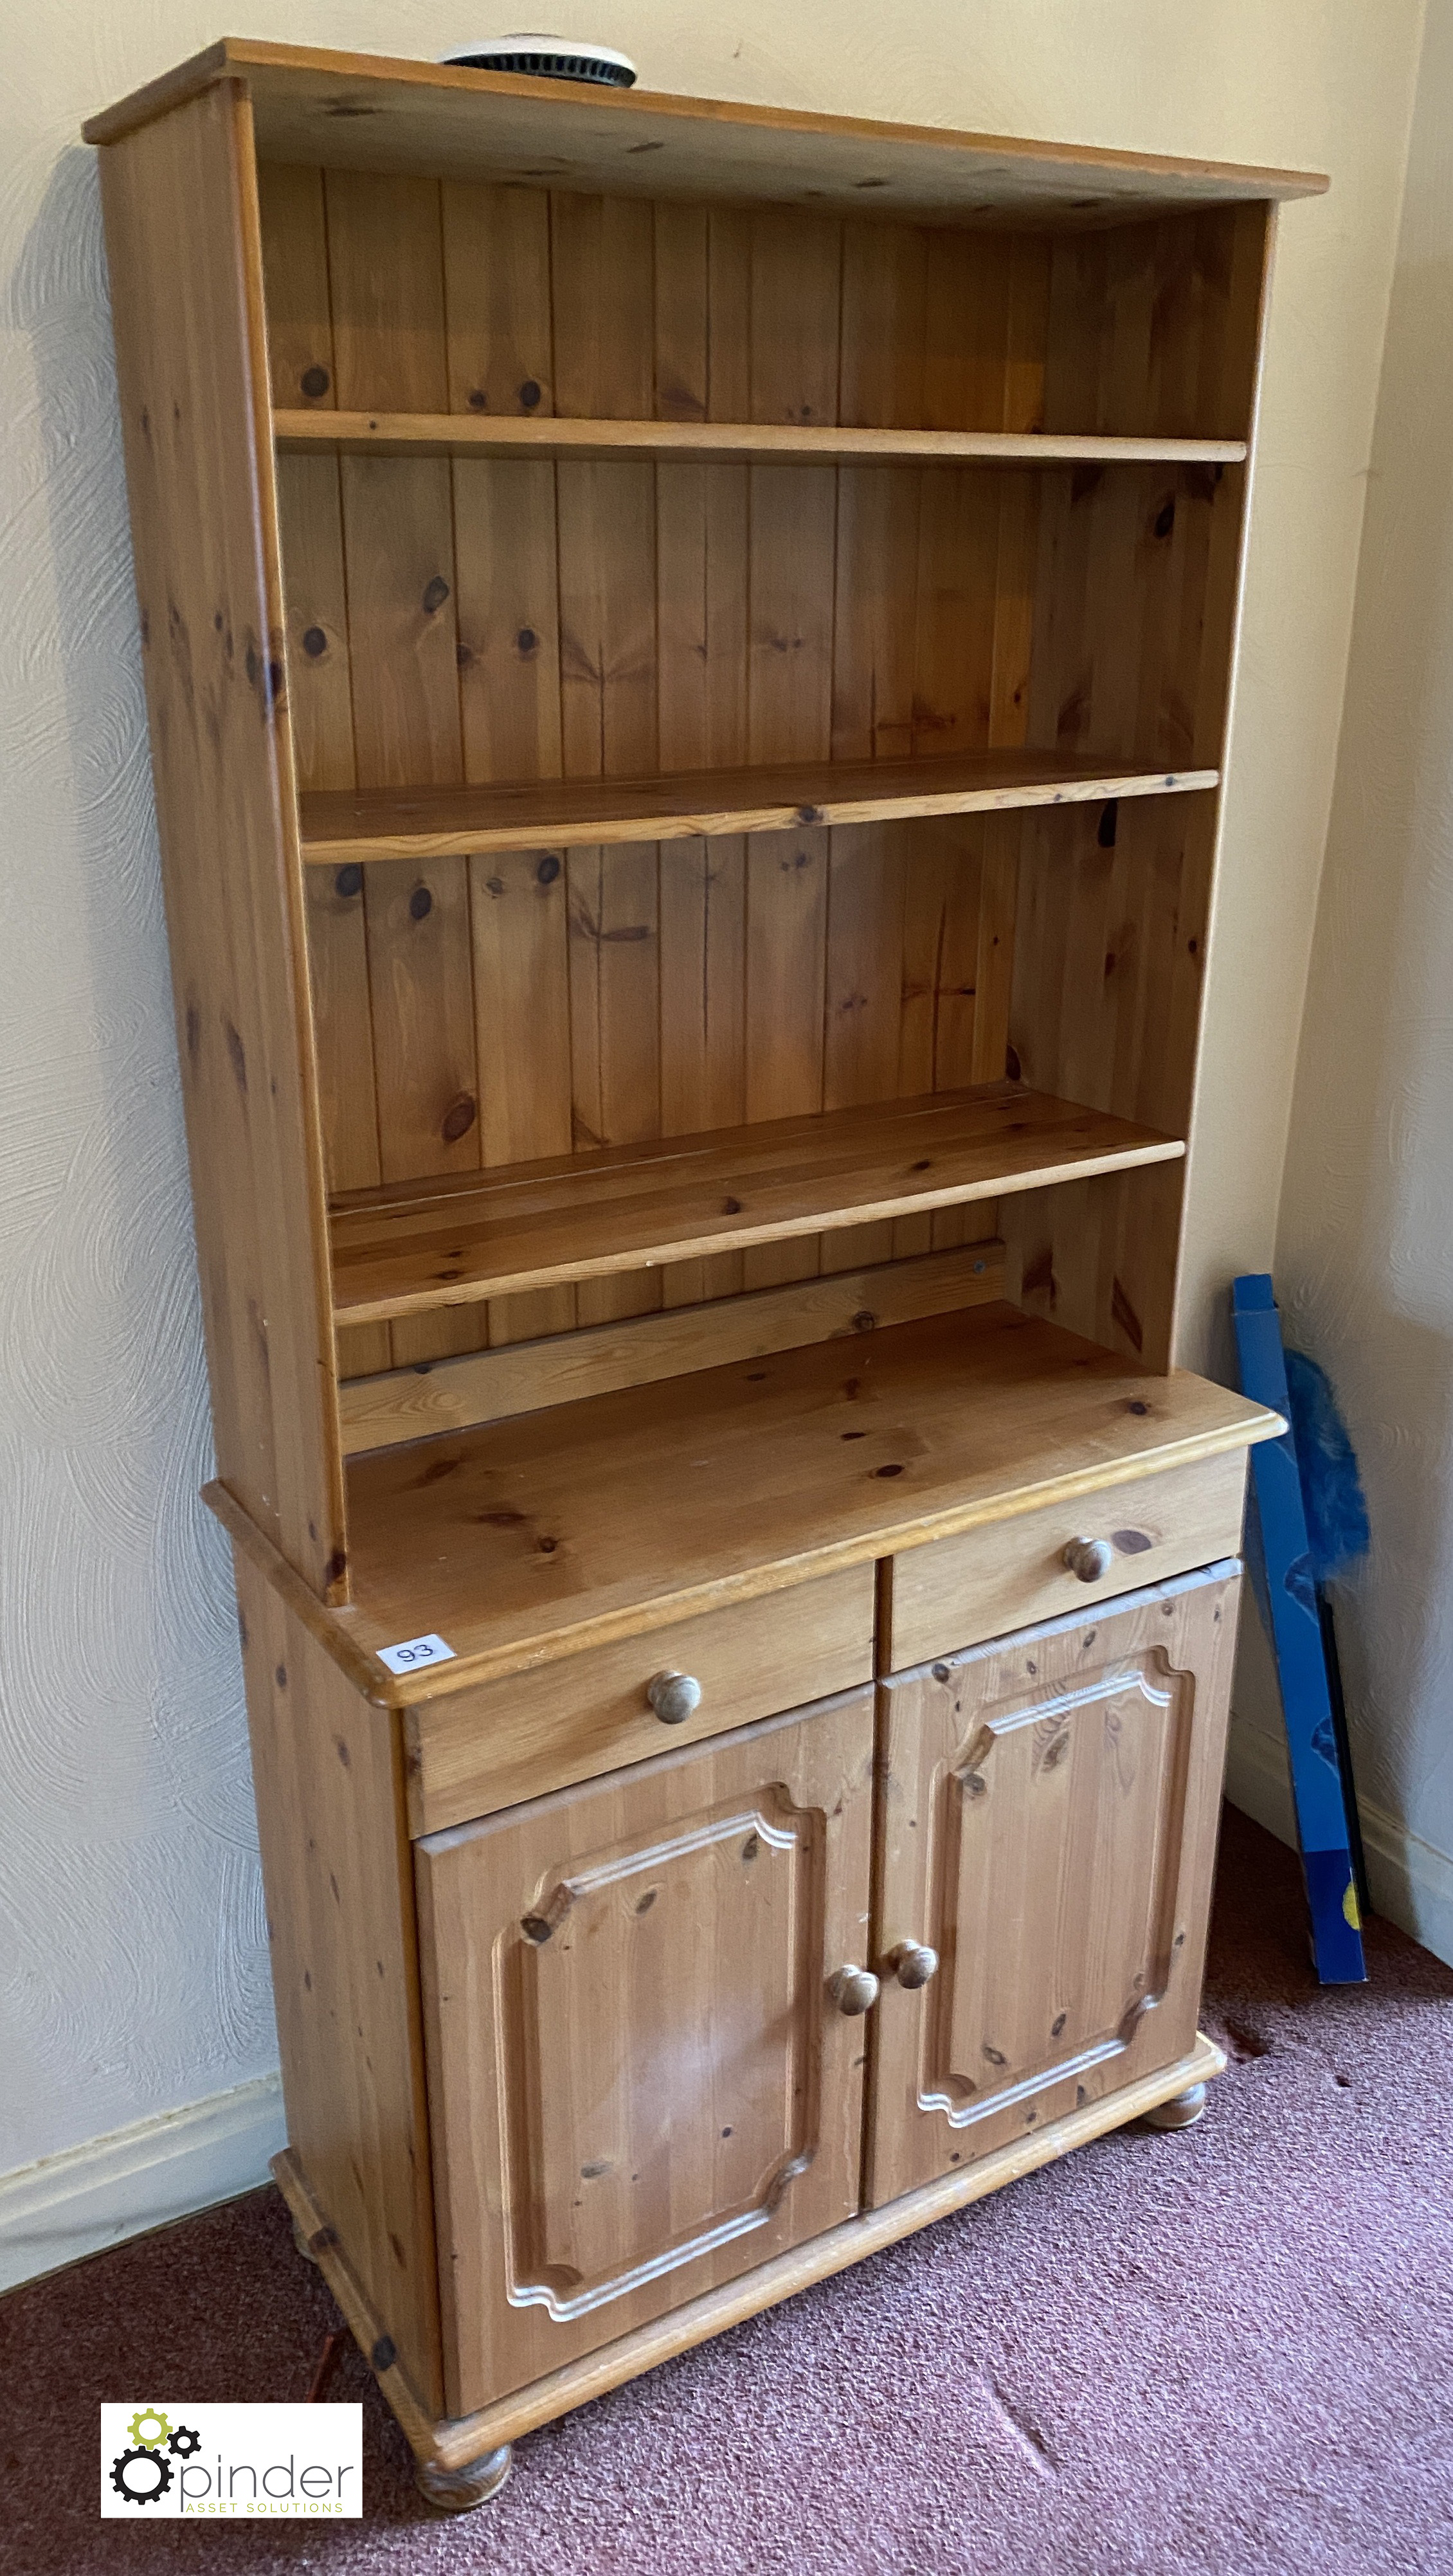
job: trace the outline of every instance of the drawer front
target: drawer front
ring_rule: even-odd
[[[893,1561],[890,1635],[884,1642],[886,1668],[899,1671],[1040,1621],[1239,1553],[1247,1453],[1243,1450],[1169,1470],[903,1552]],[[1065,1548],[1078,1540],[1102,1541],[1109,1550],[1108,1570],[1088,1582],[1065,1563]]]
[[[437,1831],[859,1685],[873,1675],[874,1567],[866,1564],[416,1706],[406,1712],[410,1830],[416,1836]],[[646,1696],[648,1682],[665,1671],[688,1675],[700,1685],[700,1701],[682,1723],[663,1724]]]

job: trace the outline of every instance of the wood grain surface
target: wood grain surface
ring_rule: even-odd
[[[430,790],[420,784],[384,792],[307,791],[302,806],[304,856],[312,866],[332,866],[391,857],[418,859],[475,852],[810,829],[827,823],[846,824],[1203,792],[1219,783],[1215,769],[1150,769],[1110,757],[1091,760],[1034,752],[1006,750],[931,759],[830,764],[813,757],[689,775],[494,784],[466,790]]]
[[[946,233],[927,226],[580,188],[525,190],[422,169],[381,175],[266,166],[268,280],[280,314],[272,392],[304,441],[334,432],[341,413],[459,425],[444,449],[283,457],[305,607],[288,625],[311,724],[302,771],[322,1096],[337,1187],[409,1179],[911,1095],[1004,1075],[1014,990],[1049,992],[1017,929],[1021,875],[1054,907],[1056,873],[1078,884],[1074,820],[1033,815],[1083,805],[1134,866],[1130,806],[1217,785],[1216,710],[1197,674],[1220,660],[1256,346],[1243,327],[1259,211],[1226,204],[1080,236]],[[654,1277],[589,1271],[345,1331],[349,1377],[737,1293],[962,1240],[953,1209],[732,1248],[685,1248]],[[1163,1354],[1179,1224],[1179,1183],[1146,1195],[1081,1190],[1043,1240],[1016,1218],[1016,1264],[1061,1315]],[[1196,933],[1162,912],[1152,948],[1108,938],[1097,987],[1079,939],[1080,1015],[1116,1032],[1128,1079],[1145,1083],[1168,1027],[1183,1064],[1199,1001],[1183,970]],[[1199,794],[1187,894],[1194,909],[1215,816]],[[939,440],[1001,461],[947,465]],[[1043,1052],[1033,1003],[1019,1013],[1026,1047]]]
[[[1280,1418],[1185,1372],[1159,1378],[1012,1308],[990,1306],[615,1394],[350,1462],[357,1598],[346,1633],[363,1651],[437,1630],[458,1659],[414,1680],[378,1679],[401,1702],[530,1665],[852,1564],[1276,1436]]]
[[[926,463],[1166,462],[1239,463],[1246,457],[1245,441],[931,429],[910,425],[894,428],[663,420],[617,420],[375,410],[323,413],[311,407],[278,407],[273,416],[279,452],[316,453],[321,447],[353,452],[558,458],[586,454],[597,460],[625,461],[643,456],[707,462],[751,461],[862,462],[905,460]]]
[[[433,1832],[843,1691],[872,1679],[875,1575],[866,1562],[820,1580],[725,1609],[424,1704],[405,1713],[411,1829],[417,1835]],[[663,1670],[687,1674],[700,1686],[701,1700],[683,1722],[665,1727],[647,1697],[646,1684]]]
[[[883,1326],[1004,1298],[1003,1244],[990,1238],[974,1245],[643,1316],[506,1348],[350,1381],[339,1390],[345,1452],[350,1455],[662,1379],[831,1339],[859,1337]]]
[[[675,193],[704,198],[816,197],[856,212],[866,174],[886,212],[992,222],[1011,210],[1038,221],[1061,214],[1114,216],[1150,203],[1214,203],[1320,194],[1329,182],[1320,174],[826,116],[809,112],[632,90],[563,92],[559,83],[397,58],[226,38],[86,122],[87,141],[109,143],[230,73],[248,82],[264,157],[284,162],[326,161],[380,170],[401,167],[486,177],[563,152],[576,187],[662,193],[661,152],[680,173]]]
[[[435,2414],[442,2410],[437,2286],[413,1896],[399,1721],[366,1702],[244,1548],[234,1550],[276,2010],[290,2145],[305,2161],[323,2218],[364,2290],[419,2402]]]
[[[831,2007],[826,1980],[866,1940],[873,1766],[872,1692],[864,1690],[421,1842],[416,1848],[439,2219],[448,2412],[466,2414],[850,2217],[859,2205],[864,2032]]]
[[[311,1048],[271,450],[266,421],[265,342],[251,128],[243,90],[226,82],[105,154],[101,178],[140,622],[218,1469],[277,1548],[318,1592],[346,1598],[346,1551],[331,1312],[327,1296],[319,1106]]]
[[[635,1152],[620,1148],[516,1168],[497,1180],[444,1191],[419,1183],[405,1192],[356,1194],[338,1203],[332,1220],[335,1302],[341,1323],[373,1322],[561,1282],[604,1278],[699,1254],[809,1236],[825,1224],[858,1225],[1052,1184],[1070,1172],[1090,1173],[1180,1157],[1182,1141],[1000,1083],[965,1092],[768,1122],[704,1139],[671,1139]],[[627,1078],[623,1034],[618,1079]],[[617,1109],[608,1123],[629,1123]]]
[[[1022,832],[1009,1042],[1024,1078],[1186,1132],[1202,1004],[1220,798],[1178,806],[1126,804],[1092,824],[1070,815],[1052,839],[1029,817]],[[1032,737],[1051,725],[1064,750],[1132,739],[1153,759],[1220,766],[1243,551],[1248,467],[1183,472],[1133,490],[1123,470],[1041,477],[1040,584],[1055,606],[1037,628],[1030,685]],[[1149,225],[1065,247],[1055,271],[1046,408],[1112,428],[1142,416],[1149,399],[1169,427],[1251,427],[1253,441],[1272,246],[1271,209],[1244,207],[1223,218],[1216,238]],[[1182,1175],[1115,1181],[1091,1194],[1073,1189],[1019,1204],[1005,1221],[1032,1308],[1161,1367],[1170,1359],[1181,1229]],[[1145,338],[1136,316],[1165,317]]]
[[[904,1940],[929,1943],[941,1962],[933,1981],[911,1992],[886,1975],[878,2018],[867,2200],[879,2206],[1184,2057],[1194,2041],[1219,1811],[1240,1579],[1237,1569],[1180,1579],[894,1678],[880,1690],[884,1795],[875,1962]]]
[[[1244,1453],[1231,1453],[1118,1486],[1109,1493],[1066,1502],[894,1558],[880,1669],[896,1669],[939,1657],[1043,1619],[1083,1608],[1237,1554],[1241,1546],[1246,1472]],[[1110,1555],[1105,1572],[1088,1584],[1066,1563],[1065,1550],[1081,1538],[1101,1542]]]

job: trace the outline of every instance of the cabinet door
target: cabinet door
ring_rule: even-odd
[[[1150,1589],[1111,1611],[1058,1620],[892,1680],[885,1687],[882,1897],[874,1963],[884,1978],[877,2023],[869,2199],[876,2206],[1183,2057],[1194,2043],[1221,1786],[1239,1574],[1220,1569]],[[905,1989],[892,1964],[900,1944],[928,1945],[939,1961],[927,1984]]]
[[[827,1982],[839,1965],[862,1962],[868,1933],[873,1693],[864,1690],[427,1839],[416,1845],[449,2412],[470,2412],[851,2216],[859,2207],[865,2022],[837,2010]]]

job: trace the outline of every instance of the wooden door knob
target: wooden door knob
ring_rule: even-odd
[[[839,1968],[829,1980],[829,1992],[839,2012],[848,2017],[862,2016],[876,2004],[880,1991],[880,1982],[872,1972],[850,1962]]]
[[[1063,1552],[1063,1563],[1082,1581],[1088,1583],[1099,1581],[1110,1571],[1113,1561],[1113,1552],[1108,1540],[1079,1537],[1067,1544]]]
[[[674,1725],[684,1722],[700,1704],[702,1696],[701,1684],[693,1677],[669,1669],[658,1674],[646,1685],[646,1696],[656,1715],[663,1724]]]
[[[938,1971],[939,1955],[932,1947],[904,1940],[895,1946],[889,1957],[889,1963],[901,1987],[912,1990],[925,1986]]]

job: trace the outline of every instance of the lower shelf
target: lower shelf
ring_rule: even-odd
[[[353,1608],[311,1614],[371,1667],[371,1695],[399,1703],[542,1662],[1091,1490],[1240,1446],[1282,1428],[1277,1415],[1186,1372],[1160,1377],[1006,1303],[996,1303],[614,1392],[353,1459],[347,1471]],[[377,1650],[432,1632],[454,1649],[449,1665],[392,1681]]]
[[[1183,1157],[1184,1142],[1154,1129],[1008,1082],[547,1160],[447,1182],[425,1181],[353,1194],[336,1202],[331,1224],[335,1312],[340,1325],[380,1322],[501,1296],[968,1202]]]
[[[894,2202],[855,2218],[534,2384],[466,2417],[435,2422],[426,2414],[396,2358],[392,2341],[364,2298],[335,2233],[313,2201],[306,2178],[290,2150],[273,2159],[273,2173],[297,2224],[418,2460],[452,2472],[762,2311],[1114,2129],[1224,2072],[1225,2057],[1202,2035],[1189,2055],[1120,2093],[1104,2098],[984,2158],[961,2174],[923,2186]]]

